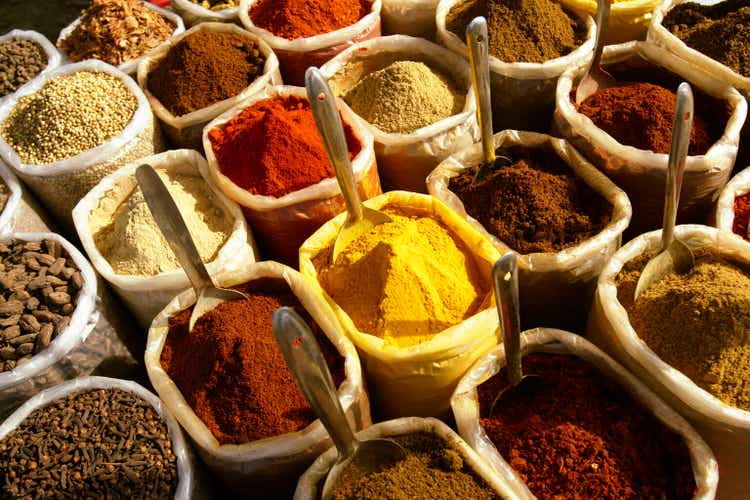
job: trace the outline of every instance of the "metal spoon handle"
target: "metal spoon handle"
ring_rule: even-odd
[[[519,302],[517,256],[515,252],[507,252],[494,264],[492,272],[495,298],[502,331],[506,357],[506,363],[509,381],[512,387],[516,385],[522,380],[521,350],[520,341],[520,311]]]
[[[150,165],[145,164],[138,167],[136,171],[136,178],[154,219],[195,290],[197,297],[202,289],[215,286],[213,281],[205,266],[193,241],[177,206],[173,200],[168,190],[156,172]]]
[[[350,457],[356,450],[358,442],[346,418],[338,397],[337,392],[327,365],[315,338],[306,322],[290,307],[281,307],[273,314],[273,326],[276,339],[285,360],[299,387],[328,432],[340,455],[340,460]]]
[[[306,89],[318,130],[337,179],[346,204],[349,221],[356,221],[363,218],[363,210],[349,156],[349,152],[343,128],[335,99],[325,79],[317,67],[309,67],[305,75]]]
[[[694,101],[691,88],[688,83],[682,82],[677,91],[671,143],[666,181],[662,239],[662,251],[667,250],[674,238],[674,232],[684,172],[689,146],[692,126]]]
[[[591,70],[595,71],[599,71],[601,67],[601,58],[603,53],[604,43],[603,38],[607,28],[611,5],[611,0],[598,0],[597,5],[595,43],[595,47],[591,65]]]
[[[472,20],[466,29],[466,37],[469,50],[469,57],[471,65],[472,79],[475,94],[477,109],[477,120],[480,127],[484,160],[485,164],[493,165],[495,158],[495,151],[493,141],[493,130],[491,100],[489,63],[488,48],[489,43],[487,23],[484,17],[479,16]]]

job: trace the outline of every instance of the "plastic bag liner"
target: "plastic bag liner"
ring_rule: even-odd
[[[323,66],[320,71],[328,78],[334,92],[340,96],[356,85],[365,75],[384,68],[397,61],[418,61],[440,70],[451,77],[464,96],[465,102],[462,112],[428,125],[408,134],[386,133],[358,116],[359,120],[374,135],[376,156],[383,184],[389,189],[398,189],[416,192],[426,192],[425,180],[434,167],[451,154],[479,140],[479,133],[476,121],[476,103],[472,86],[470,67],[466,60],[444,48],[422,39],[399,35],[394,35],[361,42],[344,51]]]
[[[430,40],[435,40],[436,34],[435,16],[438,0],[383,0],[381,14],[383,31],[385,35],[402,34],[424,38]]]
[[[621,43],[633,40],[641,40],[645,37],[647,28],[652,17],[652,11],[660,4],[661,0],[623,0],[612,3],[605,40],[607,44]],[[596,15],[597,4],[596,0],[561,0],[562,4],[569,8],[588,13],[592,16]]]
[[[381,32],[380,16],[382,0],[371,0],[371,11],[354,24],[334,31],[309,37],[290,40],[277,36],[266,30],[255,26],[249,14],[252,8],[259,0],[242,0],[239,7],[239,17],[244,27],[249,31],[256,34],[265,40],[273,49],[279,59],[284,82],[290,85],[305,86],[304,74],[307,68],[311,66],[319,67],[339,53],[355,43],[380,36]]]
[[[142,163],[147,163],[156,169],[203,178],[214,195],[218,204],[234,223],[231,232],[212,260],[205,265],[212,277],[218,280],[236,273],[255,261],[256,252],[253,237],[239,207],[223,195],[208,175],[206,161],[199,153],[191,150],[173,150],[149,157],[123,167],[103,179],[79,203],[73,211],[75,227],[84,249],[90,258],[94,267],[111,285],[143,327],[148,327],[155,316],[181,291],[191,286],[186,274],[179,268],[152,276],[117,274],[95,244],[94,233],[102,228],[91,228],[91,214],[103,206],[105,197],[112,197],[105,201],[108,209],[113,210],[128,198],[137,187],[135,171]]]
[[[569,68],[560,78],[557,89],[557,106],[554,119],[557,135],[568,140],[590,161],[628,193],[633,207],[631,230],[635,235],[661,226],[668,154],[660,154],[621,144],[594,124],[591,119],[577,111],[570,97],[573,86],[583,74],[585,67]],[[609,64],[625,62],[635,68],[650,67],[662,68],[677,75],[714,98],[725,100],[731,108],[732,112],[722,136],[703,156],[688,156],[683,180],[678,214],[679,220],[703,222],[707,218],[720,190],[728,180],[737,152],[740,133],[747,114],[747,102],[737,91],[706,73],[685,63],[658,46],[639,41],[605,48],[603,62]]]
[[[168,428],[173,452],[177,461],[178,483],[174,498],[178,500],[189,500],[195,497],[196,479],[194,458],[179,426],[162,402],[153,394],[135,382],[105,377],[91,376],[68,381],[47,389],[33,397],[18,409],[0,425],[0,440],[19,427],[30,414],[36,410],[46,407],[58,400],[80,392],[87,392],[99,389],[119,389],[133,394],[150,404],[157,413],[162,417]]]
[[[318,419],[300,431],[238,445],[221,445],[187,403],[178,388],[161,366],[160,357],[168,332],[168,318],[195,304],[195,293],[191,288],[177,296],[154,320],[149,332],[145,361],[150,380],[161,399],[193,440],[202,459],[215,475],[227,486],[237,492],[252,492],[254,496],[275,498],[293,487],[289,478],[296,478],[310,465],[317,456],[332,445],[327,433]],[[340,385],[338,392],[342,406],[355,430],[371,426],[369,399],[365,390],[361,367],[357,351],[344,334],[335,316],[324,300],[299,273],[279,263],[267,261],[247,266],[230,277],[218,281],[223,288],[263,278],[277,278],[285,281],[310,315],[345,359],[346,380]]]
[[[164,9],[155,5],[148,1],[144,2],[146,7],[158,13],[164,18],[173,24],[174,28],[171,37],[175,37],[185,31],[184,23],[181,17],[173,12]],[[144,58],[153,53],[156,47],[147,53],[139,57],[124,62],[117,66],[118,69],[132,77],[134,77],[139,64]],[[79,17],[61,31],[58,37],[57,44],[68,37],[77,28],[82,19]],[[70,59],[65,52],[61,50],[64,59],[63,63],[69,63]]]
[[[626,263],[648,252],[656,252],[660,247],[661,231],[655,231],[637,237],[619,250],[600,274],[586,336],[627,367],[671,406],[691,422],[712,448],[720,464],[721,478],[718,495],[723,498],[750,498],[750,478],[747,473],[750,459],[750,412],[727,405],[697,385],[686,376],[660,359],[637,334],[630,324],[627,312],[617,299],[616,277]],[[750,244],[727,232],[700,225],[683,225],[676,228],[675,235],[692,248],[710,246],[716,249],[728,260],[750,265]]]
[[[323,290],[318,281],[318,273],[313,263],[317,256],[331,247],[347,215],[341,214],[324,225],[304,243],[300,251],[300,271],[327,300],[340,320],[345,331],[357,347],[367,368],[368,385],[381,413],[387,418],[403,416],[441,416],[449,411],[449,398],[457,382],[471,364],[495,345],[499,339],[497,314],[491,289],[491,267],[501,255],[479,232],[436,198],[421,194],[393,191],[367,201],[366,206],[376,209],[386,206],[435,218],[447,227],[456,238],[462,241],[475,262],[488,291],[484,302],[477,313],[462,322],[436,334],[429,340],[408,348],[401,348],[387,344],[381,338],[358,330],[349,315]]]
[[[62,62],[62,58],[59,52],[51,42],[43,35],[35,31],[19,30],[15,29],[1,36],[0,41],[4,41],[10,39],[22,39],[31,41],[41,46],[47,58],[47,65],[42,71],[31,80],[27,84],[47,72],[60,66]],[[0,97],[0,103],[9,96]]]
[[[589,163],[567,141],[540,134],[507,130],[494,135],[494,147],[521,146],[532,148],[546,148],[558,155],[562,163],[567,164],[574,174],[608,201],[612,207],[612,215],[609,224],[593,237],[559,252],[521,254],[519,260],[522,321],[526,326],[562,326],[583,330],[599,272],[619,247],[622,233],[628,225],[631,217],[631,207],[627,195]],[[482,145],[478,143],[450,157],[434,170],[428,179],[428,188],[431,194],[445,203],[493,244],[501,254],[510,250],[509,246],[488,232],[479,221],[468,215],[460,198],[449,189],[450,180],[469,168],[483,161]]]
[[[16,177],[2,160],[0,160],[0,178],[7,188],[8,198],[5,204],[1,209],[0,216],[0,232],[9,232],[14,230],[13,223],[16,213],[22,197],[22,188],[20,183]]]
[[[504,62],[493,56],[489,55],[493,116],[493,128],[497,131],[506,129],[531,130],[541,132],[548,132],[555,106],[555,88],[559,76],[569,67],[587,64],[592,55],[595,43],[595,25],[590,16],[578,13],[570,14],[584,21],[587,31],[585,42],[567,55],[540,63],[519,62],[515,63]],[[463,58],[468,58],[468,50],[465,40],[447,29],[446,18],[453,7],[465,0],[440,0],[436,11],[437,37],[439,42]]]
[[[507,482],[492,470],[483,459],[476,454],[453,430],[441,421],[433,418],[405,417],[376,424],[358,433],[356,438],[363,440],[392,437],[424,432],[434,434],[459,451],[466,464],[500,496],[507,499],[514,498],[512,489]],[[315,500],[319,498],[329,470],[337,459],[337,452],[335,448],[331,448],[315,461],[299,480],[293,500]]]
[[[721,192],[716,206],[714,215],[715,227],[722,230],[733,232],[733,227],[735,215],[734,208],[734,204],[735,198],[742,196],[750,192],[750,166],[734,176]]]
[[[104,177],[126,163],[161,151],[163,147],[161,133],[144,94],[132,79],[112,66],[100,61],[88,60],[80,63],[64,65],[43,75],[24,86],[0,105],[0,126],[11,113],[20,99],[41,89],[49,80],[81,71],[103,72],[119,77],[138,100],[138,107],[129,123],[120,134],[91,149],[58,162],[42,165],[27,164],[22,162],[14,150],[0,137],[0,158],[27,184],[49,211],[68,229],[73,230],[71,214],[73,208],[80,199]]]
[[[181,16],[187,26],[191,27],[203,22],[212,22],[235,23],[239,24],[238,13],[238,8],[236,7],[215,11],[205,8],[190,0],[170,0],[170,6],[175,12]]]
[[[278,68],[278,59],[268,45],[256,36],[233,24],[221,23],[202,23],[160,45],[150,54],[143,58],[138,68],[138,83],[145,94],[166,135],[174,146],[201,150],[203,129],[207,123],[234,106],[269,85],[281,84],[281,78]],[[237,95],[215,103],[207,107],[179,116],[172,114],[148,89],[148,77],[151,72],[175,45],[183,39],[198,31],[204,31],[233,34],[248,38],[256,43],[260,51],[266,58],[263,73]]]
[[[210,176],[225,195],[239,204],[252,227],[265,258],[271,258],[296,266],[299,248],[306,238],[328,220],[346,209],[336,178],[332,177],[302,189],[287,194],[279,198],[252,194],[237,185],[221,171],[208,136],[210,130],[221,126],[248,107],[264,99],[275,97],[297,96],[307,99],[306,89],[297,87],[279,86],[269,88],[243,101],[208,124],[204,129],[203,144],[209,167]],[[351,163],[362,200],[381,194],[372,136],[368,130],[360,124],[353,112],[342,100],[337,100],[338,107],[344,121],[351,126],[354,134],[361,144],[361,149]]]
[[[664,402],[636,377],[590,342],[579,336],[562,330],[541,328],[527,331],[521,335],[522,353],[543,352],[576,356],[597,368],[602,374],[616,382],[636,401],[648,410],[668,428],[682,437],[689,450],[696,486],[695,499],[714,499],[719,477],[718,465],[712,451],[692,426]],[[460,382],[451,400],[452,408],[461,437],[514,489],[514,498],[523,499],[535,498],[522,479],[500,454],[481,426],[477,387],[499,372],[506,365],[504,345],[499,345],[484,357],[475,363]]]

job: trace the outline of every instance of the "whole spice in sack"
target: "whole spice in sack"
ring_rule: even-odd
[[[168,335],[160,359],[162,365],[195,413],[205,424],[220,444],[240,444],[301,430],[315,420],[315,415],[297,386],[286,365],[275,339],[272,326],[272,316],[276,309],[283,306],[292,307],[303,316],[314,331],[337,387],[344,379],[344,360],[323,334],[284,281],[276,279],[260,279],[234,288],[243,292],[249,297],[245,300],[224,302],[198,319],[192,331],[187,328],[192,308],[183,311],[170,318]]]
[[[750,331],[750,271],[729,261],[710,248],[702,248],[695,251],[695,267],[685,275],[669,274],[653,285],[633,302],[635,286],[649,256],[644,256],[626,264],[617,277],[618,299],[627,311],[631,326],[642,340],[665,362],[683,373],[699,386],[729,405],[745,410],[750,410],[750,341],[747,336]]]
[[[83,279],[80,271],[60,243],[52,240],[26,242],[15,240],[0,245],[0,336],[0,371],[8,371],[27,362],[35,355],[47,347],[69,324],[76,305],[79,292],[83,286]]]
[[[239,94],[263,74],[266,59],[255,41],[247,37],[233,33],[198,31],[187,36],[170,48],[165,57],[158,61],[148,77],[148,89],[173,115],[180,116],[201,109]]]
[[[66,53],[71,61],[76,62],[88,59],[98,59],[116,66],[139,57],[149,52],[163,41],[171,37],[175,27],[172,22],[157,12],[148,8],[142,0],[93,0],[90,6],[83,11],[79,23],[67,37],[58,41],[56,46]]]
[[[165,499],[174,497],[178,481],[177,465],[167,426],[151,405],[136,395],[120,389],[95,389],[67,396],[34,411],[0,442],[0,496],[4,498],[37,498],[41,496],[59,498],[114,498]]]
[[[446,18],[446,28],[457,35],[461,40],[465,40],[466,27],[476,16],[483,16],[487,19],[489,36],[489,53],[503,62],[523,62],[540,63],[567,55],[583,43],[586,37],[586,25],[574,15],[569,13],[555,0],[469,0],[457,4],[450,10]]]
[[[365,500],[416,499],[435,499],[464,498],[477,500],[482,499],[498,499],[502,498],[476,474],[466,462],[460,451],[436,435],[426,432],[419,432],[390,438],[399,443],[406,450],[406,457],[392,466],[356,479],[352,482],[344,483],[333,491],[333,499],[338,500],[356,499]]]
[[[733,232],[747,240],[750,241],[750,193],[736,197],[734,201],[734,211]]]
[[[690,47],[727,66],[743,76],[750,76],[750,0],[727,0],[713,5],[703,5],[693,2],[681,3],[670,10],[663,19],[662,25]]]
[[[309,103],[305,98],[294,96],[280,96],[258,101],[224,124],[209,131],[208,136],[221,172],[241,188],[255,195],[279,197],[315,184],[334,175],[317,128]],[[361,146],[350,125],[342,119],[351,160],[359,153]]]
[[[239,6],[241,0],[189,0],[192,2],[204,8],[214,11],[218,11],[231,8],[235,8]]]
[[[524,372],[542,375],[543,385],[537,390],[523,391],[497,405],[492,416],[486,415],[499,390],[508,386],[506,368],[478,388],[482,418],[480,424],[498,451],[537,497],[547,499],[558,498],[625,499],[653,498],[692,499],[696,489],[688,448],[680,436],[672,431],[631,397],[624,389],[583,360],[570,355],[529,354],[523,358]]]
[[[255,26],[266,30],[277,36],[291,40],[310,37],[331,32],[356,24],[359,20],[370,12],[372,2],[368,0],[258,0],[251,9],[249,15]]]
[[[456,114],[463,109],[465,98],[450,77],[424,63],[415,61],[397,61],[382,69],[369,74],[362,79],[344,94],[343,98],[360,117],[381,130],[388,133],[409,134],[416,130]]]
[[[179,262],[155,222],[139,186],[130,177],[123,180],[101,199],[98,206],[89,216],[89,224],[96,246],[117,274],[128,275],[152,276],[179,268]],[[186,175],[160,169],[156,170],[164,182],[184,219],[202,260],[207,263],[212,261],[231,233],[234,222],[222,207],[204,179],[198,175]]]
[[[668,155],[670,150],[675,100],[675,91],[682,79],[662,68],[651,68],[629,69],[624,64],[620,70],[616,67],[608,68],[619,82],[617,86],[602,90],[589,97],[579,106],[578,111],[591,119],[595,125],[611,136],[621,144]],[[711,97],[694,86],[695,106],[689,149],[689,155],[703,155],[722,136],[731,112],[727,103]]]
[[[56,162],[72,157],[97,146],[121,133],[131,120],[138,106],[137,99],[120,78],[103,72],[84,70],[54,78],[46,82],[41,89],[20,99],[11,113],[0,126],[0,133],[5,141],[12,147],[23,163],[42,165]]]
[[[438,220],[418,212],[405,212],[394,208],[386,207],[382,210],[391,215],[394,221],[377,226],[355,240],[341,252],[335,262],[331,262],[332,248],[322,251],[314,261],[321,286],[352,319],[358,330],[384,339],[386,343],[405,348],[428,341],[436,334],[463,321],[478,312],[489,291],[489,284],[485,283],[469,248]]]
[[[575,175],[556,153],[545,148],[514,147],[498,149],[494,170],[484,178],[472,183],[478,166],[469,168],[450,180],[449,187],[461,200],[467,213],[482,224],[485,229],[511,248],[523,254],[538,252],[556,252],[577,244],[598,234],[611,220],[612,207],[607,200]]]
[[[48,61],[45,51],[37,42],[20,38],[12,38],[0,41],[0,98],[13,92],[19,87],[34,78],[46,68]]]
[[[49,40],[56,40],[60,31],[75,20],[83,9],[88,5],[90,0],[47,0],[41,1],[19,0],[1,0],[0,5],[0,35],[15,29],[33,30],[41,33]]]

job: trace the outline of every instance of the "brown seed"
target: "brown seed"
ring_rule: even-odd
[[[0,319],[0,327],[4,327],[13,326],[19,323],[19,321],[21,316],[20,314],[16,314],[4,319]]]
[[[50,344],[52,336],[54,330],[54,326],[50,323],[46,323],[41,326],[40,332],[36,339],[36,347],[37,351],[41,350],[45,348]]]
[[[34,341],[37,335],[36,333],[31,333],[33,334],[28,334],[16,337],[9,342],[13,346],[17,346]]]
[[[2,339],[7,342],[21,335],[21,331],[19,325],[15,325],[5,328],[2,332]]]
[[[58,322],[61,316],[50,311],[45,309],[39,309],[41,310],[36,310],[31,313],[39,320],[43,322]]]
[[[0,305],[0,315],[5,316],[9,316],[22,313],[24,306],[22,302],[15,300],[10,300]]]
[[[72,285],[77,289],[81,289],[83,286],[83,280],[82,275],[79,270],[72,275],[71,280]]]
[[[41,326],[41,325],[37,318],[31,314],[23,314],[20,321],[20,325],[24,330],[29,331],[38,332]]]
[[[70,317],[62,317],[55,325],[55,334],[58,335],[67,327],[70,322]]]
[[[52,265],[48,268],[48,274],[54,275],[58,275],[62,272],[65,267],[65,258],[57,258]]]
[[[35,297],[30,297],[26,302],[25,306],[27,310],[33,311],[38,308],[40,304],[39,300]]]
[[[49,293],[48,300],[54,304],[61,305],[65,304],[70,303],[71,299],[70,294],[60,291]]]
[[[25,343],[18,346],[16,350],[16,354],[19,356],[23,356],[29,354],[33,351],[34,345],[33,341],[28,343]]]
[[[0,357],[4,360],[14,360],[18,359],[18,355],[16,354],[16,350],[15,348],[10,346],[5,346],[7,347],[0,348]]]

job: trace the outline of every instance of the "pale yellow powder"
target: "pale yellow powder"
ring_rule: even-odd
[[[178,268],[179,263],[157,226],[139,187],[135,185],[124,200],[116,188],[110,191],[100,203],[99,209],[92,213],[90,222],[96,246],[117,274],[151,276]],[[201,177],[174,173],[158,170],[181,213],[203,261],[207,263],[212,261],[232,231],[233,221],[219,205],[214,195]]]

